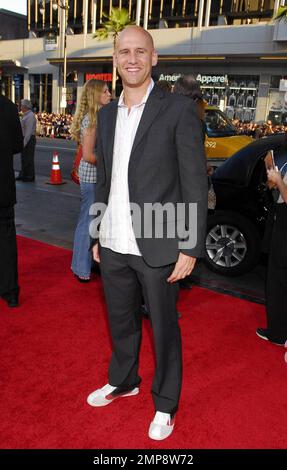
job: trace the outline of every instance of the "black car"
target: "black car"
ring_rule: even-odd
[[[264,158],[269,150],[273,149],[275,162],[283,176],[287,169],[287,134],[278,134],[255,141],[238,151],[218,168],[212,177],[212,181],[216,196],[216,207],[214,211],[209,211],[206,241],[205,262],[210,269],[218,273],[231,276],[236,276],[251,270],[257,263],[260,256],[268,212],[273,205],[277,195],[266,186],[267,179]]]

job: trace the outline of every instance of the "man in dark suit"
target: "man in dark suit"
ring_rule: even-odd
[[[156,358],[156,369],[152,387],[152,393],[156,414],[149,427],[149,438],[157,440],[163,440],[172,433],[181,390],[182,374],[181,339],[176,308],[178,292],[178,281],[191,273],[197,258],[202,255],[207,211],[207,188],[206,163],[203,146],[201,126],[194,103],[190,99],[165,92],[155,85],[151,78],[152,67],[158,62],[151,35],[141,27],[131,26],[119,34],[113,59],[123,82],[123,92],[119,99],[101,110],[98,117],[97,140],[98,172],[97,201],[107,206],[100,224],[99,241],[93,248],[95,260],[101,263],[101,271],[108,309],[109,322],[113,344],[113,351],[109,369],[109,383],[89,395],[87,401],[92,406],[106,406],[116,398],[138,394],[141,380],[138,374],[141,327],[140,303],[142,290],[150,315],[153,332]],[[197,217],[193,216],[191,203],[197,206]],[[93,230],[97,224],[96,218],[94,222]]]
[[[9,100],[0,94],[0,296],[7,302],[8,306],[13,307],[18,306],[18,298],[19,292],[17,266],[17,254],[16,235],[14,217],[14,205],[16,201],[15,179],[13,165],[13,155],[22,151],[23,147],[23,137],[17,107]]]

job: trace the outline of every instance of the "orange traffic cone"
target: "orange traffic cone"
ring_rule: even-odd
[[[51,138],[55,138],[54,127],[52,126],[50,137]]]
[[[50,181],[45,182],[48,184],[55,185],[61,185],[66,183],[66,181],[63,181],[62,178],[60,167],[59,163],[58,154],[59,153],[55,152],[53,154],[53,159],[52,168],[50,176]]]

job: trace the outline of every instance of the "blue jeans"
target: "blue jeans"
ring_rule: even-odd
[[[73,255],[71,269],[77,276],[90,278],[92,261],[92,254],[89,250],[90,244],[89,225],[93,218],[94,217],[89,215],[89,210],[91,205],[96,202],[96,183],[90,183],[80,182],[81,198],[81,205],[79,217],[74,238]]]

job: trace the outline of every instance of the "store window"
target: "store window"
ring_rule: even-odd
[[[287,76],[272,76],[270,83],[269,102],[267,119],[272,121],[272,125],[287,125]]]
[[[247,123],[255,120],[258,92],[260,76],[246,75],[209,74],[201,73],[192,73],[199,83],[205,100],[209,106],[213,106],[218,108],[225,113],[230,120],[236,119]],[[186,72],[181,73],[179,66],[176,71],[172,72],[168,69],[160,71],[154,79],[167,80],[173,85],[180,76],[189,74]]]
[[[232,120],[235,119],[247,123],[255,119],[259,82],[259,76],[244,76],[238,75],[234,76],[228,75],[206,75],[198,74],[197,78],[200,83],[204,98],[210,106],[216,106],[226,113],[227,117]]]
[[[52,74],[33,74],[29,76],[30,90],[30,98],[34,111],[39,112],[46,112],[51,113],[52,109]]]
[[[20,108],[20,104],[22,99],[23,99],[24,87],[24,76],[21,74],[14,74],[13,77],[12,83],[14,87],[14,98],[13,100],[18,107],[19,108]]]
[[[2,75],[1,77],[1,81],[0,85],[1,89],[0,92],[14,102],[18,107],[19,109],[20,105],[21,99],[23,99],[24,85],[24,79],[23,74],[16,74],[12,75]]]
[[[66,97],[67,102],[66,111],[69,114],[74,114],[76,110],[77,98],[78,75],[78,74],[77,70],[72,72],[68,73],[66,81],[67,90]]]
[[[67,102],[66,111],[68,114],[74,114],[76,109],[77,93],[77,88],[75,85],[71,85],[67,84],[67,89],[66,98]]]

